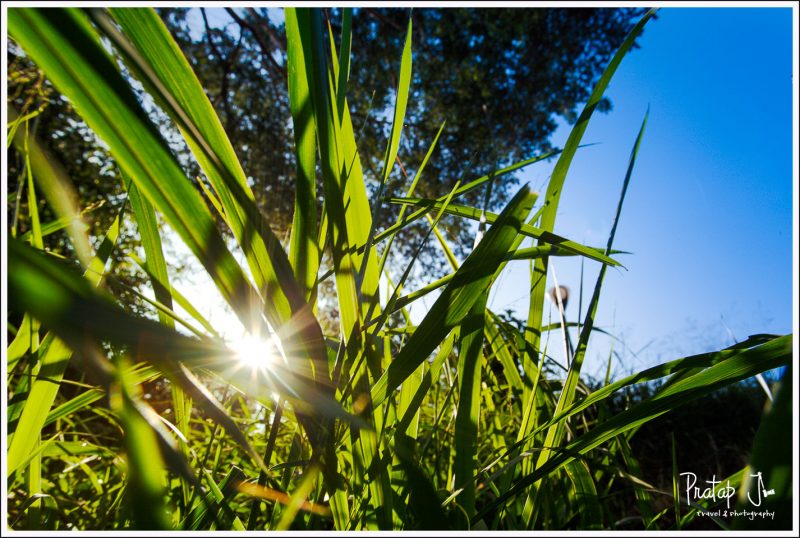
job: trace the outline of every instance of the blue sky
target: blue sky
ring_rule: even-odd
[[[617,342],[614,349],[622,354],[614,369],[619,372],[725,346],[759,332],[787,333],[792,331],[792,19],[791,9],[697,8],[665,8],[648,24],[640,41],[641,47],[625,57],[607,92],[614,105],[612,113],[595,115],[582,141],[601,143],[578,152],[568,175],[556,223],[556,232],[587,244],[605,246],[634,139],[649,104],[650,115],[614,245],[633,254],[619,257],[628,269],[607,272],[597,322],[623,339],[628,349]],[[504,274],[491,303],[497,311],[509,306],[526,313],[527,300],[522,298],[527,267],[520,263]],[[591,339],[587,373],[602,374],[611,340],[599,334]],[[554,260],[559,283],[569,285],[575,298],[579,286],[580,262],[560,257]],[[553,163],[528,169],[523,178],[543,194]],[[585,264],[585,306],[597,275],[596,264]],[[559,146],[565,142],[570,127],[562,124],[552,141]],[[577,318],[576,298],[568,306],[568,319]],[[550,345],[556,355],[562,343],[557,339]]]

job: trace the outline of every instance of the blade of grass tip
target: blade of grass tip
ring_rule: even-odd
[[[376,222],[379,218],[383,200],[383,192],[387,183],[397,156],[408,100],[412,71],[412,18],[409,17],[406,36],[402,54],[396,94],[394,113],[390,135],[385,152],[383,166],[383,172],[372,209],[372,220],[366,242],[365,251],[369,252],[372,247]],[[363,280],[366,269],[366,263],[362,262],[359,274],[359,283]]]
[[[87,408],[88,406],[104,397],[106,393],[104,389],[97,387],[83,392],[51,410],[43,426],[47,426],[72,414]],[[144,363],[139,363],[130,367],[126,375],[130,377],[132,384],[140,384],[151,381],[161,376],[161,373],[151,366]]]
[[[424,158],[415,174],[411,184],[406,192],[406,197],[411,197],[433,152],[444,129],[447,121],[443,121],[437,133],[429,147]],[[382,253],[379,265],[379,273],[384,274],[385,266],[395,235],[396,234],[390,234],[389,240]],[[407,206],[401,206],[397,221],[397,223],[402,222]]]
[[[585,319],[574,356],[569,368],[565,383],[557,402],[554,415],[558,415],[573,402],[577,385],[580,379],[580,374],[594,322],[599,302],[600,294],[607,266],[603,264],[600,269],[592,296],[588,305]],[[622,208],[648,118],[649,109],[643,120],[631,152],[628,165],[606,249],[606,254],[611,250],[619,221]],[[549,447],[555,447],[560,445],[564,432],[564,422],[560,422],[549,428],[545,438],[544,448],[540,453],[537,460],[537,468],[542,466],[546,462],[550,455]],[[533,513],[533,505],[539,489],[537,485],[526,501],[525,517],[529,523]]]
[[[528,224],[523,224],[520,231],[522,235],[538,239],[544,244],[539,247],[550,245],[577,255],[581,255],[608,265],[617,266],[622,265],[604,253],[554,234]],[[497,214],[472,207],[450,203],[446,211],[450,214],[478,221],[483,219],[490,224],[496,221]],[[407,204],[418,206],[440,208],[442,203],[437,200],[421,199],[390,198],[389,203]]]
[[[530,158],[511,165],[471,181],[459,187],[454,196],[459,196],[478,188],[493,178],[497,179],[499,177],[517,170],[534,163],[545,160],[561,153],[561,150],[554,150],[554,151]],[[402,221],[399,221],[376,235],[373,242],[376,244],[393,235],[403,228],[422,217],[433,209],[433,207],[423,207],[415,211]],[[435,199],[437,203],[443,201],[447,195]]]
[[[338,120],[340,124],[344,122],[344,109],[350,71],[350,60],[352,40],[351,26],[352,12],[352,8],[342,8],[342,15],[341,46],[339,51],[338,70],[338,75],[336,85],[336,109],[339,113]],[[332,40],[333,34],[329,25],[329,35]],[[331,51],[335,51],[334,46]]]
[[[467,315],[483,290],[489,287],[495,277],[495,272],[501,261],[501,255],[506,252],[518,234],[522,221],[530,211],[535,196],[524,186],[508,204],[476,249],[467,257],[451,283],[447,286],[394,360],[382,376],[374,385],[371,393],[373,405],[377,406],[418,367],[454,327],[458,326]]]
[[[655,15],[656,9],[649,9],[631,30],[606,67],[570,133],[563,150],[553,170],[546,192],[539,223],[539,227],[546,232],[553,232],[559,201],[568,170],[591,118],[607,87],[623,58],[632,47],[648,21]],[[530,350],[535,354],[539,352],[541,334],[536,331],[542,324],[547,272],[547,258],[536,259],[531,276],[531,294],[527,325],[535,329],[524,336],[530,345]],[[526,362],[537,363],[535,356],[527,356]],[[541,245],[544,241],[540,239],[538,243]]]

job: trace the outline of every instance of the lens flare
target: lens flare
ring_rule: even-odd
[[[265,371],[270,369],[277,361],[281,360],[279,351],[273,338],[262,338],[247,336],[236,341],[230,342],[228,345],[234,353],[236,361],[242,366],[248,367],[253,371]]]

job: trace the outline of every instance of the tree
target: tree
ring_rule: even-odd
[[[427,197],[443,195],[463,175],[467,180],[552,149],[549,139],[556,127],[556,115],[574,123],[578,106],[585,102],[604,67],[644,9],[567,9],[563,8],[483,9],[394,9],[355,8],[352,26],[352,55],[348,88],[350,105],[367,179],[377,186],[391,117],[397,69],[409,15],[413,18],[414,62],[412,88],[399,157],[401,166],[396,166],[384,193],[401,197],[421,162],[443,121],[448,122],[415,194]],[[215,105],[265,208],[284,231],[292,219],[294,167],[286,82],[285,36],[280,13],[260,8],[191,11],[168,8],[160,10]],[[473,245],[472,230],[457,219],[443,219],[457,250]],[[493,206],[503,204],[517,179],[513,174],[500,178],[487,197]],[[406,254],[415,247],[423,221],[408,229],[401,244]],[[328,21],[338,39],[341,22],[340,9],[328,10]],[[379,228],[393,222],[398,208],[384,204]],[[482,206],[485,192],[475,192],[463,202]],[[609,100],[602,100],[600,110],[610,110]]]

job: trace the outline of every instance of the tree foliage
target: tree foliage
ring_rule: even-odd
[[[413,18],[414,72],[399,159],[384,193],[402,196],[413,175],[443,122],[448,122],[420,185],[420,196],[437,196],[447,192],[462,175],[470,179],[553,148],[549,140],[557,126],[557,116],[574,123],[577,109],[585,101],[607,62],[644,9],[414,9],[363,8],[354,10],[348,98],[358,137],[359,149],[370,186],[378,185],[391,117],[399,59],[409,15]],[[280,217],[276,225],[285,230],[292,219],[294,163],[286,82],[285,32],[279,14],[263,8],[229,9],[164,9],[160,12],[191,62],[219,114],[252,181],[261,205]],[[444,219],[457,247],[472,246],[471,228],[460,225],[457,219]],[[492,191],[492,205],[503,204],[517,180],[513,175],[503,177]],[[341,16],[338,9],[325,12],[335,35],[340,35]],[[384,205],[378,226],[386,225],[396,209]],[[482,204],[481,192],[475,192],[469,203]],[[608,110],[611,103],[605,98],[598,108]],[[415,237],[419,230],[411,226],[406,236]]]

